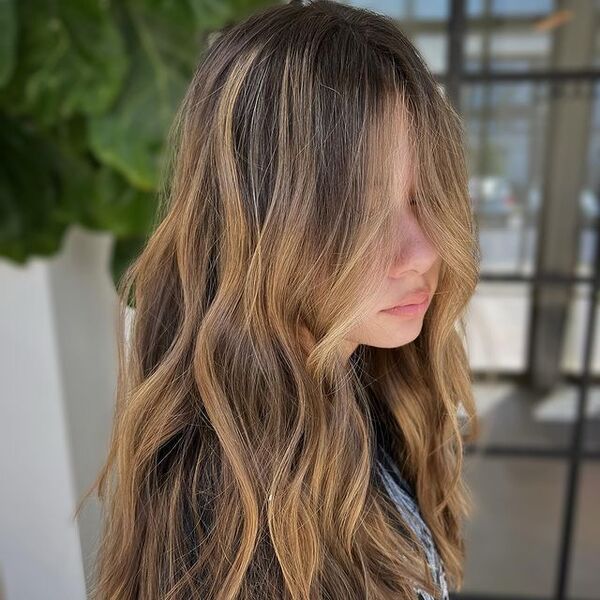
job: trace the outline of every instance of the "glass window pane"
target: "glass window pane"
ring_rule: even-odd
[[[588,330],[589,308],[591,285],[582,283],[573,286],[571,300],[568,309],[563,349],[562,368],[563,372],[567,374],[577,375],[582,374],[585,344],[585,337]],[[592,360],[592,370],[596,370],[600,365],[597,360]],[[598,339],[599,327],[596,323],[596,339]]]
[[[406,34],[417,47],[422,54],[430,70],[437,75],[443,75],[447,68],[447,51],[448,39],[447,32],[449,0],[436,0],[424,2],[410,2],[406,0],[346,0],[346,4],[371,10],[390,17],[396,20],[399,28]]]
[[[529,326],[531,297],[530,293],[531,287],[529,283],[513,282],[489,282],[481,281],[469,305],[466,326],[471,368],[476,372],[507,372],[520,373],[525,370],[526,362],[527,333]]]
[[[579,392],[578,385],[565,379],[560,380],[548,391],[536,391],[520,385],[516,382],[487,382],[482,378],[497,373],[522,373],[526,372],[530,311],[530,284],[507,282],[481,282],[469,306],[466,333],[471,368],[478,377],[474,386],[478,411],[483,423],[483,431],[477,446],[521,446],[552,449],[565,449],[569,447],[576,417]],[[584,283],[574,287],[568,310],[562,345],[561,371],[564,376],[581,373],[584,340],[587,326],[590,286]],[[597,436],[600,416],[600,387],[593,386],[587,408],[588,419],[594,419],[595,427],[589,426],[587,437]],[[596,373],[600,370],[600,352],[595,352],[593,365]],[[600,323],[596,322],[596,347],[600,346]],[[596,446],[600,446],[600,440],[596,439]]]
[[[495,70],[513,70],[525,72],[539,70],[556,70],[588,68],[600,61],[600,44],[596,25],[600,11],[600,4],[591,0],[569,3],[568,8],[561,10],[558,4],[549,0],[498,0],[494,1],[470,0],[467,5],[468,36],[475,36],[476,43],[467,41],[465,55],[466,71]]]
[[[600,453],[600,386],[593,386],[590,390],[586,408],[586,420],[584,426],[584,447],[585,451],[590,452]],[[600,494],[596,496],[600,499]]]
[[[415,18],[420,19],[436,19],[438,20],[447,19],[449,14],[449,0],[426,0],[428,1],[415,2],[413,6],[414,14]]]
[[[481,16],[488,7],[490,14],[507,16],[512,15],[537,15],[547,13],[553,9],[554,5],[553,0],[468,0],[467,5],[467,12],[471,17]]]
[[[582,276],[592,277],[596,251],[598,224],[600,220],[600,171],[598,167],[600,163],[600,82],[596,82],[593,86],[587,86],[587,92],[591,98],[589,136],[585,179],[581,188],[579,200],[580,222],[580,238],[579,257],[577,267],[577,273]]]
[[[467,130],[470,193],[479,225],[483,273],[511,273],[530,274],[534,272],[535,248],[537,237],[537,217],[540,206],[541,187],[545,154],[546,127],[549,104],[548,85],[529,82],[513,83],[473,84],[463,85],[461,107]]]
[[[439,33],[416,33],[412,40],[421,53],[430,70],[436,74],[441,74],[447,69],[447,35]]]
[[[572,299],[569,305],[563,350],[562,369],[565,374],[574,375],[580,375],[583,371],[583,366],[586,335],[589,329],[588,325],[590,301],[591,285],[582,283],[573,287]],[[596,309],[596,319],[592,349],[591,372],[594,377],[600,374],[600,312],[597,304]]]
[[[407,17],[407,0],[345,0],[344,3],[349,5],[367,9],[398,19],[403,19]]]

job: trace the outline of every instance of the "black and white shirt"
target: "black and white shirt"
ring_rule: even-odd
[[[430,530],[422,517],[412,488],[402,476],[398,467],[389,454],[383,447],[379,447],[379,456],[377,461],[378,471],[385,488],[400,512],[404,520],[420,539],[426,554],[433,578],[442,591],[442,600],[449,600],[447,583],[442,562],[435,545]],[[436,600],[429,593],[417,587],[416,590],[419,600]]]

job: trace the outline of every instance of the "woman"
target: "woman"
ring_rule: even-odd
[[[117,410],[109,456],[96,484],[106,517],[93,596],[108,599],[357,599],[442,598],[462,584],[464,550],[460,524],[471,504],[461,477],[463,437],[458,412],[462,404],[474,440],[477,424],[463,339],[457,329],[478,280],[479,250],[468,194],[461,121],[442,94],[416,49],[388,18],[327,0],[273,6],[222,32],[207,50],[187,90],[169,140],[173,150],[156,229],[119,286],[123,309],[134,303],[130,334],[124,335],[125,309],[121,319]]]

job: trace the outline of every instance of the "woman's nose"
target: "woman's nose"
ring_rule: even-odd
[[[406,214],[402,219],[398,229],[397,244],[397,251],[392,265],[390,269],[389,276],[394,278],[398,278],[411,271],[421,274],[427,273],[434,264],[438,257],[438,253],[413,215]]]

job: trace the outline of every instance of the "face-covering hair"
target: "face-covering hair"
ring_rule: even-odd
[[[464,438],[475,439],[478,429],[464,340],[464,312],[478,280],[479,250],[468,191],[462,123],[415,48],[392,20],[372,12],[325,0],[270,6],[216,35],[198,65],[168,135],[169,158],[161,180],[160,206],[152,234],[119,283],[119,364],[114,425],[107,459],[94,485],[103,506],[103,526],[91,597],[105,600],[276,599],[395,599],[413,597],[413,585],[438,595],[420,545],[374,477],[375,421],[385,424],[394,458],[415,492],[442,559],[450,586],[460,590],[463,578],[464,543],[460,526],[472,507],[461,473]],[[400,135],[413,156],[415,215],[441,256],[440,280],[418,338],[402,347],[385,349],[360,345],[349,359],[340,351],[349,332],[372,308],[397,248],[397,174],[408,157],[398,150]]]

